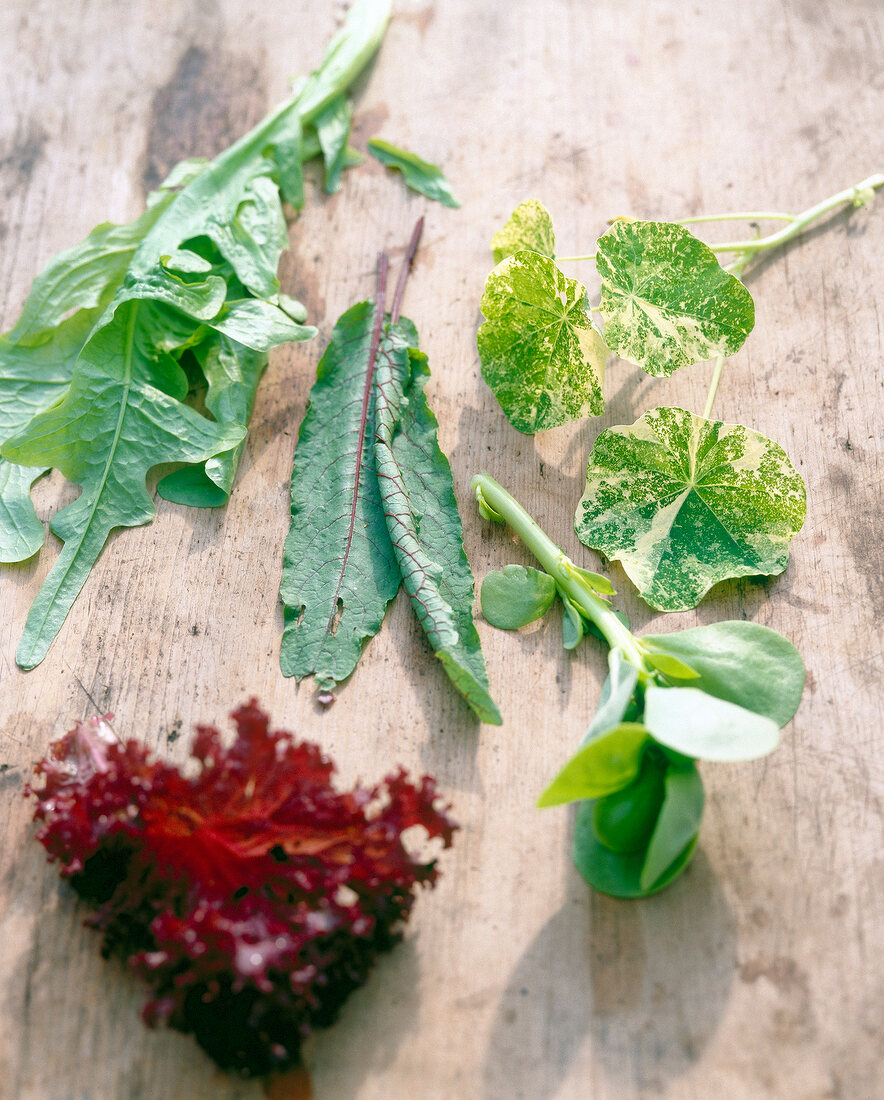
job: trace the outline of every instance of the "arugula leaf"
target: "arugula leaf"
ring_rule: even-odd
[[[487,574],[481,586],[480,601],[483,614],[487,621],[498,628],[511,630],[519,628],[542,617],[549,609],[555,599],[557,591],[554,579],[545,572],[515,564],[505,565],[502,571],[493,571]]]
[[[495,265],[503,260],[518,251],[531,250],[553,259],[555,255],[555,235],[551,216],[546,208],[537,199],[530,199],[518,204],[505,225],[492,236],[491,245]]]
[[[453,194],[448,182],[439,168],[435,165],[423,160],[415,154],[377,138],[373,138],[368,141],[367,147],[370,154],[388,168],[400,171],[408,187],[429,198],[439,202],[448,207],[457,208],[460,204]]]
[[[605,341],[613,351],[653,375],[669,375],[682,366],[737,352],[754,326],[754,305],[750,294],[735,276],[724,271],[712,250],[682,226],[672,223],[619,220],[599,239],[596,266],[602,280],[601,309],[605,319]]]
[[[80,244],[54,258],[35,281],[18,323],[0,342],[0,396],[14,397],[0,427],[0,555],[20,559],[37,549],[42,533],[27,495],[31,482],[52,464],[83,485],[82,497],[53,520],[53,530],[69,541],[31,609],[19,651],[22,667],[31,667],[43,656],[112,527],[146,523],[154,514],[144,489],[143,474],[161,461],[209,462],[204,468],[181,470],[160,484],[169,498],[203,504],[222,504],[229,492],[255,391],[269,349],[284,341],[308,339],[316,330],[303,325],[304,309],[281,292],[276,271],[287,236],[280,198],[299,204],[303,192],[300,161],[321,151],[317,134],[304,135],[306,125],[319,126],[377,49],[390,14],[390,0],[356,0],[321,64],[296,94],[212,162],[184,161],[148,200],[148,209],[129,226],[100,225]],[[179,363],[185,355],[199,366],[208,385],[207,406],[216,423],[183,408],[187,385]]]
[[[779,743],[779,727],[775,721],[756,712],[710,695],[698,687],[660,687],[650,683],[645,690],[644,721],[648,730],[657,741],[683,755],[708,761],[731,762],[755,759],[773,752]]]
[[[197,461],[240,442],[243,429],[214,424],[181,403],[187,385],[173,359],[152,360],[136,338],[141,314],[151,311],[150,303],[134,301],[119,306],[110,323],[98,329],[81,353],[73,381],[63,400],[35,418],[24,432],[6,441],[5,454],[23,465],[55,465],[70,480],[82,485],[82,495],[54,516],[50,528],[66,542],[30,610],[16,655],[17,663],[26,670],[41,662],[113,527],[147,524],[156,512],[144,481],[149,468],[161,461]],[[157,372],[164,374],[165,388],[156,388]]]
[[[652,658],[656,654],[666,654],[686,661],[695,673],[686,686],[693,686],[707,693],[768,717],[782,727],[789,722],[797,710],[803,692],[805,671],[801,656],[792,643],[772,629],[749,621],[738,620],[721,622],[663,635],[646,635],[641,638],[642,649]],[[683,677],[667,673],[667,677],[677,684]]]
[[[388,534],[372,449],[375,432],[375,361],[382,317],[373,303],[364,300],[347,310],[334,326],[328,347],[321,358],[296,446],[291,485],[291,525],[285,544],[280,595],[286,610],[280,657],[282,672],[300,679],[312,673],[320,690],[330,688],[353,672],[365,640],[379,631],[387,605],[399,589],[399,565]]]
[[[315,123],[318,138],[322,151],[325,168],[324,190],[331,195],[339,189],[343,171],[347,164],[347,143],[350,136],[352,108],[347,96],[339,96],[328,104],[317,116]]]
[[[472,614],[475,582],[463,548],[462,527],[455,499],[449,462],[438,445],[437,424],[423,391],[430,373],[424,356],[417,351],[418,336],[413,324],[404,318],[387,326],[381,341],[376,380],[376,429],[374,449],[378,481],[388,530],[405,587],[419,621],[450,679],[482,722],[501,724],[500,712],[489,694],[486,668]]]
[[[477,341],[482,373],[513,427],[528,434],[560,425],[581,416],[600,414],[605,406],[602,391],[607,348],[590,317],[585,286],[565,276],[551,259],[529,250],[521,250],[501,261],[487,277],[480,308],[487,319],[478,330]]]
[[[780,445],[742,426],[707,420],[677,407],[652,409],[632,425],[609,428],[598,437],[588,460],[586,490],[578,505],[575,529],[582,543],[620,562],[644,599],[658,610],[672,611],[693,608],[713,585],[731,577],[780,574],[788,565],[788,544],[803,524],[806,509],[804,484]]]

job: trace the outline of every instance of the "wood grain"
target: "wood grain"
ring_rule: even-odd
[[[442,165],[463,204],[458,212],[424,202],[371,161],[348,175],[338,196],[323,196],[314,179],[282,266],[285,289],[307,303],[320,339],[276,351],[262,383],[235,491],[225,510],[199,512],[159,501],[154,524],[113,537],[44,663],[26,675],[13,662],[26,611],[59,546],[0,575],[0,1097],[10,1100],[258,1100],[264,1087],[219,1074],[189,1038],[140,1027],[140,987],[118,964],[102,962],[81,908],[40,855],[21,793],[31,765],[76,718],[112,710],[117,728],[177,760],[196,721],[222,722],[233,707],[255,693],[279,724],[318,741],[339,760],[344,780],[379,778],[394,762],[435,774],[463,824],[437,890],[420,898],[406,940],[307,1051],[316,1100],[664,1098],[870,1098],[882,1095],[884,876],[882,872],[882,619],[884,615],[881,256],[884,252],[884,205],[839,215],[747,274],[759,321],[746,347],[728,366],[715,411],[779,440],[808,481],[809,516],[782,578],[719,585],[695,613],[659,617],[640,604],[617,567],[609,569],[635,627],[667,630],[741,616],[780,629],[800,647],[810,672],[803,704],[778,753],[760,763],[704,768],[708,799],[699,853],[686,876],[658,897],[634,904],[591,894],[571,866],[568,810],[535,811],[534,798],[583,733],[603,682],[604,653],[591,642],[572,656],[561,649],[555,620],[512,637],[478,624],[505,725],[480,728],[438,669],[402,595],[329,710],[277,671],[282,618],[277,596],[292,455],[316,364],[335,317],[370,291],[376,251],[398,255],[419,212],[428,220],[406,301],[434,370],[429,392],[453,471],[475,574],[527,557],[521,548],[479,519],[467,493],[470,476],[483,467],[509,487],[578,561],[598,567],[570,530],[587,454],[597,432],[665,402],[703,408],[708,367],[656,381],[621,363],[610,367],[606,415],[529,439],[512,431],[480,377],[474,341],[490,236],[520,199],[537,195],[553,212],[562,254],[587,250],[610,216],[674,217],[739,208],[801,208],[884,167],[884,10],[872,0],[695,0],[399,1],[381,55],[358,92],[356,145],[377,134]],[[285,95],[287,76],[314,65],[335,23],[337,5],[297,0],[246,5],[228,0],[8,0],[0,14],[4,109],[0,121],[0,328],[10,327],[41,265],[100,221],[135,217],[149,188],[178,157],[216,153]],[[75,494],[56,474],[34,491],[42,519]]]

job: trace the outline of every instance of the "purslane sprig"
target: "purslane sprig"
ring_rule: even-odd
[[[483,615],[493,625],[512,630],[543,615],[558,596],[563,602],[564,645],[572,649],[586,632],[598,633],[609,646],[609,673],[593,720],[578,749],[540,796],[539,807],[578,802],[573,855],[579,872],[597,890],[620,897],[642,897],[664,888],[687,866],[696,845],[705,796],[696,761],[732,762],[755,759],[773,751],[779,743],[779,730],[794,716],[802,696],[805,673],[801,655],[785,637],[762,625],[744,621],[723,622],[669,634],[636,637],[608,601],[614,590],[606,578],[576,566],[548,537],[516,500],[487,474],[479,474],[471,482],[481,513],[488,519],[507,524],[536,557],[544,572],[515,565],[487,575],[480,592]]]

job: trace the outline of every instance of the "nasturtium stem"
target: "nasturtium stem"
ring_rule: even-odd
[[[856,184],[825,199],[801,213],[791,217],[788,224],[774,233],[764,237],[711,245],[711,249],[716,252],[741,253],[749,257],[759,252],[780,246],[798,235],[812,223],[837,208],[847,203],[862,204],[864,200],[864,194],[884,186],[884,174],[876,174]]]
[[[576,564],[556,546],[525,509],[498,483],[485,472],[472,478],[471,487],[479,501],[483,503],[515,532],[545,570],[554,580],[560,591],[570,599],[583,615],[597,627],[612,649],[619,649],[627,660],[638,668],[643,676],[650,675],[651,671],[644,658],[637,639],[617,617],[607,601],[590,589]]]
[[[796,216],[792,214],[767,212],[738,212],[736,213],[698,215],[674,220],[676,225],[684,225],[724,221],[745,221],[749,222],[762,221],[794,221]]]

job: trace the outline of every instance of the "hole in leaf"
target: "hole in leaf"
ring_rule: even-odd
[[[337,630],[343,614],[343,599],[338,597],[335,611],[329,622],[329,632],[333,638],[336,634]]]

